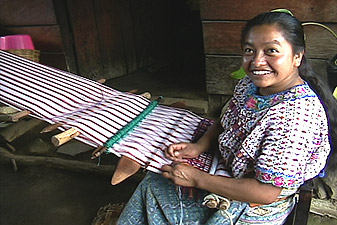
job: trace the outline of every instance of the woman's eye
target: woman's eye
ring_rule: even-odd
[[[246,53],[253,53],[253,50],[249,48],[245,48],[244,51]]]
[[[266,52],[271,53],[278,53],[278,50],[276,49],[270,49]]]

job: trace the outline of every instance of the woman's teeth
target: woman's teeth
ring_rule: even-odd
[[[251,72],[255,75],[266,75],[271,73],[271,71],[253,71]]]

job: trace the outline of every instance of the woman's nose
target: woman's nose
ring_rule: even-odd
[[[258,54],[256,54],[254,58],[252,60],[253,62],[252,63],[257,67],[262,65],[266,65],[266,59],[264,54],[260,53]]]

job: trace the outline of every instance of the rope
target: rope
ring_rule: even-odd
[[[226,198],[213,193],[208,195],[204,198],[204,200],[202,204],[210,208],[218,208],[220,211],[221,215],[225,217],[225,216],[229,218],[230,222],[231,225],[233,225],[232,216],[228,211],[228,210],[230,206],[230,201]]]

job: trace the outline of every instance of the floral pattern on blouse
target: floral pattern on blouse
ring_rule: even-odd
[[[297,99],[303,97],[309,97],[308,94],[307,88],[309,88],[310,87],[306,84],[297,86],[289,90],[279,93],[267,96],[261,96],[256,94],[257,92],[257,88],[255,85],[251,84],[248,89],[246,95],[246,103],[245,107],[250,110],[258,111],[269,108],[283,101],[291,99]],[[310,97],[314,97],[315,95],[316,94],[312,93],[311,92]]]
[[[317,95],[311,89],[308,84],[298,85],[284,92],[268,96],[257,96],[257,89],[248,76],[242,79],[235,89],[234,94],[221,120],[224,131],[219,137],[219,149],[224,163],[219,168],[216,172],[217,175],[226,174],[236,178],[247,177],[253,177],[262,182],[289,189],[296,190],[304,181],[316,177],[324,167],[330,151],[330,146],[328,132],[328,124],[325,111]]]

